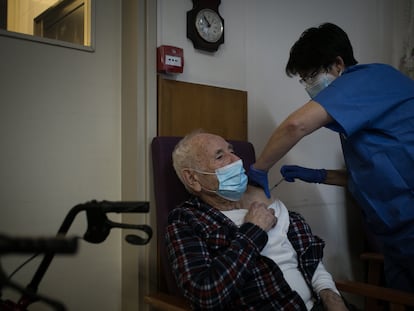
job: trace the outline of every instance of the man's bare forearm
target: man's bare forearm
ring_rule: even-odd
[[[329,289],[324,289],[319,292],[319,294],[323,304],[325,310],[330,311],[348,311],[348,309],[345,304],[341,296]]]
[[[345,304],[341,296],[329,289],[324,289],[319,292],[319,296],[321,297],[322,303],[326,311],[348,311],[348,309]]]

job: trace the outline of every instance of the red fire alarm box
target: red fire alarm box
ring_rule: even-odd
[[[183,49],[174,46],[162,45],[157,48],[157,72],[162,73],[172,73],[174,74],[183,72],[184,63],[183,54]]]

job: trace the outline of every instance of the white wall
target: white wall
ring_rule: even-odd
[[[1,185],[0,190],[0,232],[12,235],[54,236],[69,209],[76,205],[93,199],[121,200],[121,51],[120,2],[116,0],[96,1],[96,49],[93,53],[48,45],[6,37],[0,37],[0,139],[1,143],[0,164]],[[121,310],[121,239],[119,231],[114,231],[104,243],[96,245],[81,243],[77,256],[56,256],[40,285],[39,292],[65,303],[69,310]],[[20,271],[13,280],[23,285],[27,284],[37,266],[33,262]],[[1,259],[4,269],[9,273],[21,263],[25,257],[8,256]],[[85,213],[77,218],[68,235],[82,235],[85,231]],[[2,297],[6,299],[11,292],[6,291]],[[46,310],[40,307],[32,310]]]
[[[219,10],[225,21],[225,42],[216,53],[205,53],[194,49],[190,40],[186,38],[186,12],[192,8],[192,0],[158,0],[158,34],[157,45],[166,44],[183,48],[185,62],[184,73],[177,76],[177,80],[248,90],[248,121],[249,139],[255,146],[256,152],[260,153],[272,131],[282,120],[308,100],[307,95],[296,79],[288,78],[284,71],[290,48],[306,28],[328,21],[338,24],[347,32],[353,45],[356,57],[359,62],[381,62],[392,63],[399,40],[394,36],[396,23],[403,12],[394,10],[395,6],[391,0],[342,1],[338,0],[291,1],[277,0],[228,0],[222,1]],[[301,212],[308,220],[316,234],[320,235],[327,243],[325,251],[325,264],[335,276],[354,278],[360,271],[360,266],[351,262],[361,249],[362,236],[358,209],[349,202],[343,189],[334,187],[297,182],[295,183],[282,183],[275,191],[290,209]],[[270,181],[275,182],[280,179],[279,169],[282,164],[295,164],[318,168],[338,168],[344,166],[339,140],[336,134],[326,129],[322,129],[303,140],[286,155],[270,172]]]

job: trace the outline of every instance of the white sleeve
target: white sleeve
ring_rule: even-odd
[[[319,263],[312,278],[312,286],[314,290],[318,295],[320,291],[324,289],[330,289],[339,295],[341,295],[340,294],[336,287],[332,277],[330,273],[326,270],[322,262],[319,262]]]

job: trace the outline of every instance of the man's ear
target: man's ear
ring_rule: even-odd
[[[344,71],[346,66],[345,65],[345,64],[341,56],[337,56],[335,59],[335,63],[334,66],[338,74],[339,74],[339,73]]]
[[[198,180],[198,178],[194,171],[190,169],[183,169],[182,172],[182,176],[185,183],[187,187],[192,189],[192,190],[196,192],[200,192],[201,190],[201,185]]]

